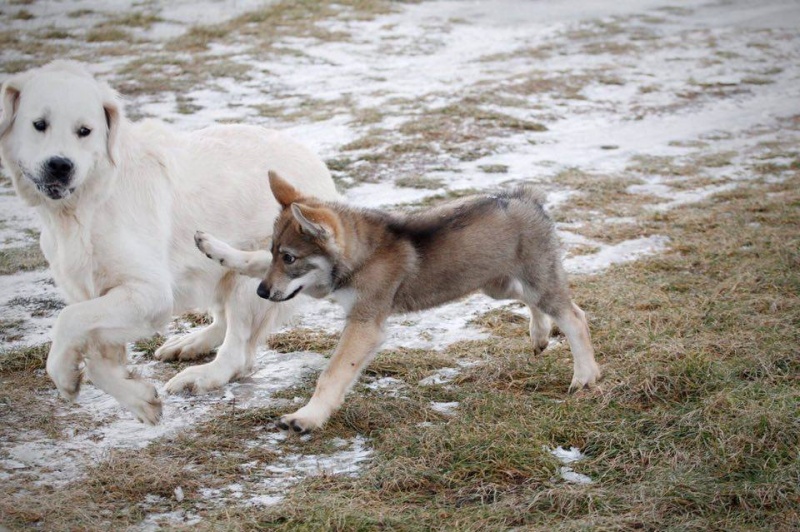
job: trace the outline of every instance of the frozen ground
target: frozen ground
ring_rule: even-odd
[[[546,190],[565,245],[567,269],[576,274],[593,274],[614,264],[661,251],[672,245],[662,236],[639,231],[639,223],[666,210],[748,182],[756,164],[782,165],[781,149],[797,145],[797,131],[782,126],[800,115],[800,5],[792,1],[557,1],[435,1],[398,5],[391,11],[349,17],[344,7],[273,35],[257,32],[258,17],[241,18],[275,2],[233,1],[118,3],[83,0],[0,5],[4,45],[0,50],[0,77],[58,57],[82,58],[126,95],[131,116],[156,116],[184,129],[226,121],[243,121],[288,129],[293,136],[314,147],[328,161],[347,199],[367,206],[418,205],[473,189],[484,190],[532,181]],[[320,353],[281,354],[263,349],[256,375],[207,397],[167,397],[164,424],[151,429],[137,424],[110,399],[87,384],[76,405],[63,404],[52,389],[41,401],[66,416],[78,415],[87,428],[53,436],[14,425],[0,444],[0,477],[10,485],[26,482],[56,487],[81,475],[83,468],[117,449],[136,448],[191,428],[220,403],[240,409],[270,404],[272,395],[297,385],[325,363]],[[0,333],[6,348],[45,342],[61,301],[45,269],[0,275]],[[328,472],[352,474],[370,457],[368,440],[344,441],[324,457],[288,455],[274,436],[258,440],[281,456],[259,488],[208,491],[208,498],[244,504],[271,504],[280,501],[280,491],[304,475]],[[459,340],[486,337],[469,319],[502,305],[478,295],[436,310],[392,319],[386,346],[437,349]],[[38,223],[5,183],[0,188],[0,249],[13,251],[34,244]],[[308,304],[297,325],[339,331],[344,317],[332,303]],[[171,369],[134,352],[133,366],[162,383]],[[197,518],[185,513],[150,516],[145,525]],[[429,376],[430,382],[448,382],[458,373],[456,366]],[[456,416],[458,404],[436,403],[430,408]],[[198,32],[196,24],[225,24],[223,32]],[[586,482],[573,472],[561,470],[568,481]],[[128,33],[120,37],[107,29],[121,27]],[[186,37],[206,35],[202,44]]]

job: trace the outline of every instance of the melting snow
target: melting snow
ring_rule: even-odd
[[[582,460],[586,456],[578,449],[571,446],[567,451],[560,446],[550,452],[564,464],[570,464]],[[584,484],[590,484],[593,482],[591,478],[585,475],[575,472],[572,467],[562,466],[560,469],[560,474],[563,479],[569,483]]]
[[[459,405],[459,402],[431,402],[430,405],[433,410],[442,414],[450,416],[455,415],[455,411]]]

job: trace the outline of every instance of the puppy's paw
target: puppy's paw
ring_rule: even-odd
[[[230,377],[220,373],[212,361],[211,363],[194,366],[187,368],[168,381],[165,386],[165,390],[170,394],[188,393],[201,394],[219,388],[230,381]]]
[[[544,350],[548,348],[549,344],[549,338],[541,338],[533,341],[533,353],[535,356],[541,354]]]
[[[197,231],[194,236],[195,246],[210,259],[215,261],[224,266],[226,263],[226,257],[231,247],[207,233],[201,231]]]
[[[292,414],[282,416],[276,424],[281,430],[289,430],[299,434],[306,434],[314,430],[322,428],[329,417],[329,415],[326,410],[315,407],[309,404],[302,408]]]
[[[601,372],[596,363],[593,362],[581,367],[576,367],[574,373],[572,381],[569,388],[569,393],[574,393],[584,388],[593,387],[601,377]]]

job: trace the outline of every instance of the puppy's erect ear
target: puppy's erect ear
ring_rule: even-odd
[[[2,95],[2,117],[0,117],[0,138],[2,138],[10,129],[14,121],[18,108],[22,87],[29,76],[28,72],[9,79],[4,83],[0,92]]]
[[[330,209],[323,207],[316,208],[294,202],[291,206],[291,211],[293,216],[300,226],[302,231],[313,237],[321,239],[331,239],[338,240],[342,232],[342,227],[340,219],[335,212]]]
[[[296,189],[287,181],[281,177],[275,172],[271,170],[268,172],[271,191],[278,202],[284,209],[288,207],[297,200],[301,198],[300,192]]]
[[[103,107],[105,115],[107,127],[107,153],[112,165],[116,166],[119,160],[119,143],[118,138],[120,123],[124,118],[124,113],[122,104],[119,95],[109,86],[104,83],[102,87],[103,97]]]

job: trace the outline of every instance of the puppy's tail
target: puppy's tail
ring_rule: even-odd
[[[514,189],[511,193],[511,197],[518,199],[525,202],[534,203],[542,206],[546,203],[547,197],[546,193],[539,188],[531,184],[521,184]]]

